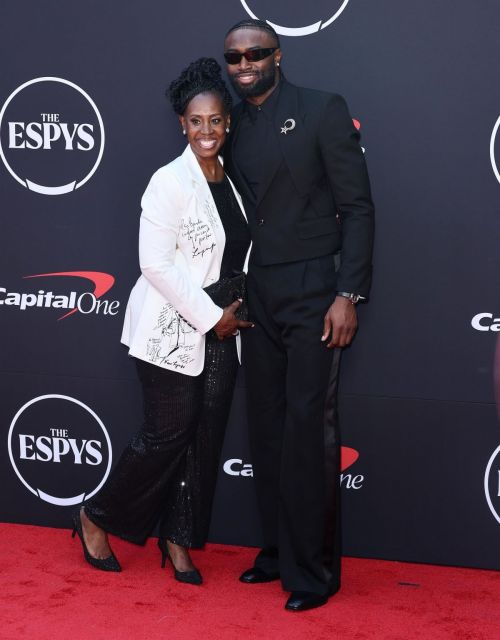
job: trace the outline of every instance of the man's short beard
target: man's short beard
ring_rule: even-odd
[[[259,77],[255,83],[247,86],[239,84],[233,75],[230,76],[230,80],[233,87],[238,96],[242,99],[258,97],[264,94],[272,88],[275,82],[275,71],[272,66],[267,72],[259,72]]]

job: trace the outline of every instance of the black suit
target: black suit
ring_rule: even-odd
[[[232,129],[225,150],[226,168],[243,197],[247,209],[253,244],[248,280],[250,316],[257,326],[244,334],[244,357],[248,386],[248,409],[254,471],[266,547],[255,563],[267,572],[279,570],[284,588],[291,591],[310,591],[323,594],[340,586],[340,563],[338,506],[339,484],[339,439],[336,412],[336,397],[339,351],[328,350],[320,340],[323,330],[323,319],[338,290],[367,296],[370,284],[373,231],[373,208],[364,157],[356,130],[341,96],[296,87],[282,80],[274,109],[271,132],[261,153],[265,166],[257,193],[253,193],[237,162],[239,129],[245,106],[239,103],[232,115]],[[335,270],[334,253],[341,253],[340,268]]]

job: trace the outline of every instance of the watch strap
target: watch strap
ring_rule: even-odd
[[[343,297],[348,299],[353,305],[357,304],[363,297],[358,294],[356,294],[348,292],[337,292],[337,296]]]

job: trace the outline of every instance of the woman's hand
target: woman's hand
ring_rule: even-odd
[[[219,340],[221,340],[232,335],[237,335],[239,329],[252,327],[255,325],[248,321],[240,320],[235,317],[235,313],[240,306],[242,301],[241,300],[237,300],[230,305],[224,308],[222,318],[215,324],[213,328]]]

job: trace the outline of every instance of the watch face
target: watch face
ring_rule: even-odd
[[[337,295],[346,298],[354,304],[355,304],[359,301],[361,297],[359,294],[355,294],[346,292],[338,292]]]

